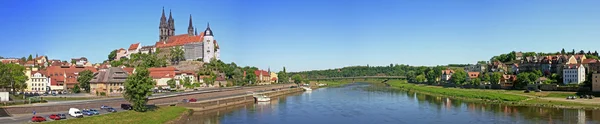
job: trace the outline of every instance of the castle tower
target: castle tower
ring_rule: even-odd
[[[203,41],[202,41],[204,49],[203,52],[204,52],[203,57],[203,61],[206,63],[211,63],[209,62],[213,59],[217,59],[215,57],[215,47],[213,34],[209,24],[207,24],[207,28],[206,29],[203,33],[204,33]]]
[[[192,22],[192,17],[190,13],[190,18],[188,28],[188,34],[189,36],[193,36],[195,33],[194,32],[194,28]]]
[[[162,15],[160,20],[159,29],[159,40],[165,42],[169,35],[168,32],[169,30],[167,20],[165,16],[164,7],[163,7],[162,11]]]

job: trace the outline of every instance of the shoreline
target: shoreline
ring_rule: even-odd
[[[389,88],[396,90],[398,90],[421,93],[432,96],[438,96],[461,100],[469,102],[488,104],[499,104],[513,106],[527,106],[532,107],[555,108],[580,109],[591,110],[600,110],[600,101],[596,104],[569,101],[565,100],[558,100],[558,97],[543,97],[539,96],[515,93],[508,91],[503,93],[504,90],[476,89],[447,88],[437,86],[413,84],[414,83],[408,83],[404,80],[390,80],[386,83],[390,84]],[[334,83],[335,85],[331,86],[329,85],[324,87],[339,87],[350,83],[361,82],[370,83],[376,85],[382,85],[380,80],[356,81],[351,81],[343,80],[341,81],[322,81],[326,83]],[[459,92],[456,94],[451,92]],[[469,96],[473,94],[476,96]],[[430,91],[436,91],[434,92],[428,92]]]

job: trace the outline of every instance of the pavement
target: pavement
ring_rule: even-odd
[[[33,113],[31,114],[15,114],[11,117],[0,117],[0,122],[3,124],[14,124],[33,123],[31,120],[32,115],[33,117]],[[45,118],[47,122],[50,121],[61,121],[59,120],[53,120],[49,118],[49,115],[54,114],[62,113],[66,114],[66,119],[73,119],[74,117],[69,116],[68,114],[68,110],[66,111],[53,112],[43,113],[36,113],[37,116],[41,116]],[[100,114],[99,115],[109,114],[111,112],[108,112],[99,108],[85,108],[88,109],[94,109],[98,110]],[[118,107],[112,106],[114,108],[119,112],[127,111],[128,110],[124,110]],[[90,116],[85,115],[84,114],[84,118]],[[97,115],[91,115],[94,116],[99,116]],[[65,120],[65,119],[61,119],[61,120]]]

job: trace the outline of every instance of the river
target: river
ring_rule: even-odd
[[[264,103],[250,103],[202,112],[195,112],[191,115],[183,118],[181,123],[194,124],[307,124],[450,124],[489,124],[520,123],[524,124],[537,123],[564,123],[568,124],[589,123],[600,123],[600,110],[565,109],[500,105],[465,102],[458,100],[403,91],[371,86],[366,83],[354,83],[342,87],[332,88],[322,88],[311,91],[303,92],[275,98],[270,102]]]

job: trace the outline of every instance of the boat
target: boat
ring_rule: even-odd
[[[269,102],[271,99],[265,95],[255,95],[256,101],[259,102]]]
[[[312,91],[312,89],[308,87],[301,87],[305,90],[308,91]]]

